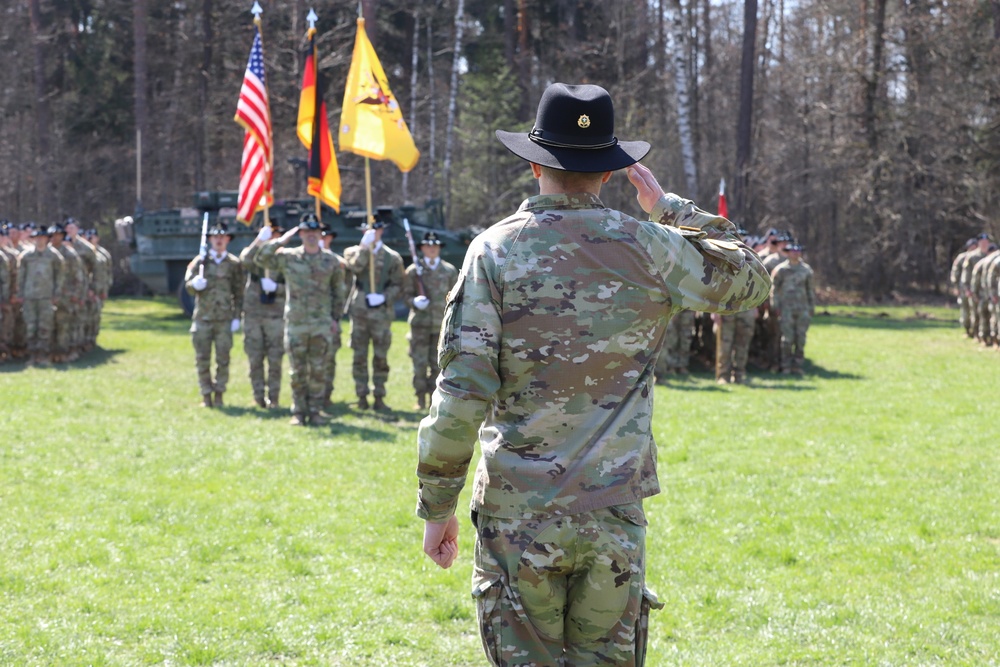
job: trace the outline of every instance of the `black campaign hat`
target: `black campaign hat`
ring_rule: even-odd
[[[207,236],[221,236],[223,235],[233,237],[232,233],[228,231],[228,226],[222,222],[218,222],[207,231]]]
[[[321,223],[315,213],[307,213],[301,216],[298,226],[298,230],[317,231],[322,231]]]
[[[618,170],[638,162],[649,152],[650,144],[644,141],[619,141],[614,134],[614,111],[612,99],[606,90],[596,85],[572,85],[553,82],[543,93],[537,109],[535,125],[529,133],[496,130],[496,137],[507,149],[524,160],[559,170],[592,173]]]
[[[432,231],[427,231],[424,235],[419,244],[421,246],[429,245],[440,246],[444,245],[443,241],[440,239],[436,233]]]

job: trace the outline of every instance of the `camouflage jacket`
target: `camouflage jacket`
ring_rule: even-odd
[[[953,261],[951,268],[949,277],[950,283],[957,287],[959,284],[959,280],[963,263],[969,251],[963,251],[958,254]]]
[[[7,304],[12,295],[13,272],[9,255],[0,248],[0,305]]]
[[[195,257],[188,265],[184,281],[185,287],[189,293],[195,296],[195,304],[193,319],[212,321],[237,319],[242,309],[243,279],[243,271],[238,259],[228,252],[221,262],[217,263],[209,257]],[[204,264],[204,278],[208,281],[205,289],[199,292],[193,288],[192,282],[199,274],[199,269]]]
[[[659,492],[652,428],[654,369],[669,318],[681,309],[728,313],[754,307],[766,298],[771,283],[757,256],[740,241],[731,222],[696,208],[693,203],[670,194],[660,199],[646,223],[604,206],[595,194],[534,196],[526,200],[514,215],[488,229],[471,243],[457,284],[448,297],[439,350],[441,373],[428,415],[418,429],[418,516],[439,522],[454,513],[478,437],[482,454],[473,485],[472,508],[485,514],[505,518],[579,513],[608,506],[633,503]]]
[[[368,309],[365,300],[366,293],[374,292],[385,295],[386,307],[391,309],[396,300],[400,298],[402,292],[404,272],[402,257],[394,250],[383,244],[375,255],[375,289],[371,290],[369,263],[372,254],[371,250],[359,245],[346,248],[344,258],[347,269],[354,277],[354,281],[350,307],[351,313],[364,315]]]
[[[972,268],[969,287],[977,301],[981,302],[989,297],[987,289],[987,279],[988,269],[990,265],[1000,251],[994,251],[983,255],[977,260]]]
[[[73,298],[82,303],[89,288],[89,282],[86,274],[83,260],[71,244],[64,241],[58,248],[50,246],[61,254],[64,260],[63,284],[59,299],[61,304],[69,303]]]
[[[338,320],[343,310],[345,298],[344,266],[339,256],[323,247],[316,254],[307,254],[301,246],[294,248],[284,248],[276,239],[255,247],[251,259],[261,268],[282,272],[286,287],[286,298],[284,316],[287,325],[330,326],[333,320]]]
[[[965,254],[959,274],[959,284],[966,295],[973,295],[974,291],[972,287],[972,272],[978,260],[982,258],[985,253],[977,247],[975,247]]]
[[[95,275],[93,285],[94,292],[103,298],[107,296],[113,282],[113,259],[111,253],[103,247],[95,245]]]
[[[985,284],[986,282],[985,297],[990,299],[995,302],[1000,294],[1000,252],[994,255],[992,262],[985,270],[986,275]]]
[[[63,257],[49,245],[40,252],[33,247],[21,253],[18,260],[17,296],[22,299],[55,299],[61,294],[63,286],[64,262]]]
[[[808,309],[812,311],[815,306],[815,297],[813,285],[813,271],[807,263],[801,261],[797,264],[793,264],[786,259],[771,272],[772,288],[771,302],[774,309]]]
[[[98,253],[94,245],[89,242],[78,235],[70,242],[73,248],[78,254],[82,261],[87,284],[86,290],[97,292],[96,283],[98,276]]]
[[[243,307],[244,316],[253,319],[281,319],[284,315],[286,296],[286,287],[283,274],[277,271],[269,272],[259,266],[254,259],[256,246],[247,246],[240,254],[239,259],[247,274],[247,278],[244,290]],[[277,283],[277,290],[271,297],[266,296],[261,285],[261,279],[266,274]]]
[[[418,278],[415,264],[411,264],[405,271],[404,292],[404,300],[409,308],[408,324],[413,327],[439,328],[443,319],[447,295],[457,281],[459,271],[449,262],[440,260],[436,268],[431,270],[421,256],[422,277]],[[420,294],[420,284],[424,285],[424,294],[429,300],[429,306],[423,310],[416,309],[413,305],[413,299]]]

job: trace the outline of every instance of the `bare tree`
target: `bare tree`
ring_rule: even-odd
[[[673,0],[673,15],[671,21],[672,61],[675,86],[675,97],[681,153],[686,189],[685,196],[693,198],[697,196],[698,175],[695,159],[694,136],[692,126],[691,96],[686,57],[688,50],[684,11],[680,0]]]
[[[445,143],[445,152],[443,165],[444,179],[444,207],[446,218],[450,220],[451,212],[451,164],[457,100],[459,89],[459,73],[462,56],[461,52],[464,24],[464,0],[457,0],[454,24],[455,36],[453,48],[453,60],[452,64]]]
[[[734,190],[734,213],[741,219],[747,218],[750,213],[748,209],[752,139],[753,98],[757,17],[757,0],[744,0],[744,26],[740,73],[740,94],[739,113],[737,121],[737,135],[736,178]]]
[[[50,155],[51,151],[50,135],[51,131],[51,115],[49,102],[46,69],[46,60],[47,40],[42,22],[42,18],[39,0],[29,0],[31,30],[33,39],[35,99],[36,138],[38,155],[35,164],[36,179],[39,185],[36,192],[36,206],[39,217],[44,220],[55,213],[52,209],[52,201],[58,202],[51,173]]]

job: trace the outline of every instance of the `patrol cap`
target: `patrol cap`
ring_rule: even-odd
[[[438,246],[443,246],[444,244],[442,240],[438,236],[435,232],[431,231],[427,231],[424,235],[419,244],[421,246],[429,245]]]
[[[318,217],[313,213],[306,213],[301,216],[298,226],[298,230],[315,231],[321,231],[322,227]]]

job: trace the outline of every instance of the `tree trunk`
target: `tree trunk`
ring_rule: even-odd
[[[752,145],[752,131],[753,97],[757,16],[757,0],[745,0],[744,9],[744,29],[741,59],[739,112],[737,126],[736,180],[734,190],[734,200],[733,215],[742,220],[748,219],[749,211],[750,168]]]
[[[146,0],[133,0],[134,82],[134,106],[136,137],[136,210],[141,211],[143,207],[142,202],[142,190],[141,173],[144,151],[141,146],[149,144],[151,138],[148,131],[148,89],[147,76],[148,72],[147,49],[147,9]]]
[[[429,113],[429,130],[428,181],[428,193],[431,198],[436,198],[436,105],[437,97],[436,93],[433,48],[433,22],[430,18],[426,21],[427,31],[427,62]]]
[[[415,8],[412,14],[413,25],[411,33],[412,37],[410,83],[410,96],[409,107],[410,111],[408,124],[411,135],[416,139],[416,120],[417,86],[418,53],[419,31],[419,10]],[[409,172],[402,174],[402,198],[404,202],[409,202]]]
[[[200,191],[206,189],[207,182],[205,165],[208,159],[207,132],[207,120],[209,108],[209,86],[212,70],[212,47],[214,39],[212,16],[213,5],[212,0],[203,0],[202,9],[202,37],[203,41],[202,58],[198,90],[199,94],[199,114],[195,122],[196,147],[195,162],[195,188]]]
[[[54,182],[52,178],[50,152],[51,115],[48,98],[48,89],[46,73],[46,62],[47,38],[44,32],[40,7],[40,0],[30,0],[30,20],[33,42],[35,98],[35,110],[37,149],[37,157],[35,161],[36,181],[36,204],[38,217],[43,224],[54,215],[52,204],[57,202],[57,194],[53,188]]]
[[[459,74],[462,52],[462,43],[464,23],[464,0],[458,0],[456,10],[454,23],[455,31],[455,38],[453,48],[453,58],[446,129],[446,137],[445,152],[443,164],[444,178],[444,207],[446,220],[450,220],[451,181],[451,162],[459,81]]]
[[[678,118],[678,128],[683,170],[685,179],[686,192],[682,194],[689,198],[697,198],[697,186],[698,180],[692,126],[690,85],[687,69],[686,56],[688,52],[683,8],[680,0],[673,0],[674,8],[672,20],[673,68],[675,83],[676,106]]]

